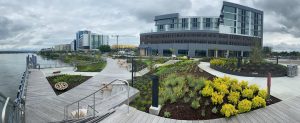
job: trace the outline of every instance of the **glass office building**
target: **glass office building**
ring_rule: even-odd
[[[140,45],[139,47],[141,55],[157,55],[170,56],[170,49],[173,50],[175,55],[182,55],[194,57],[233,57],[242,56],[246,57],[250,55],[251,47],[257,44],[262,44],[263,32],[263,11],[229,2],[223,2],[223,5],[221,9],[220,15],[214,16],[182,16],[176,13],[155,16],[154,20],[155,22],[155,30],[148,33],[140,33]]]
[[[76,34],[76,43],[74,44],[79,44],[75,46],[78,47],[75,49],[82,50],[94,50],[101,46],[102,45],[108,45],[109,37],[108,35],[104,35],[93,33],[90,31],[85,30],[83,31],[78,31]]]

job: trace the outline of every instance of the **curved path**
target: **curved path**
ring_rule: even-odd
[[[280,77],[272,78],[271,94],[283,100],[281,102],[267,106],[266,108],[261,108],[253,111],[228,118],[222,118],[210,120],[178,120],[170,119],[152,115],[135,109],[136,108],[131,108],[130,114],[127,114],[126,109],[126,105],[121,106],[114,114],[107,118],[102,122],[107,123],[116,123],[120,122],[125,123],[290,123],[288,122],[295,123],[300,122],[300,95],[299,91],[300,83],[300,77],[299,75],[293,78],[285,77]],[[199,65],[200,68],[214,75],[219,77],[228,76],[235,78],[239,80],[247,80],[251,84],[256,83],[262,87],[266,87],[266,78],[254,77],[244,77],[226,74],[212,69],[209,67],[209,63],[202,62]]]
[[[120,68],[115,60],[107,58],[107,64],[105,68],[99,73],[85,82],[70,90],[64,93],[57,96],[48,82],[44,73],[36,69],[31,69],[29,75],[27,89],[26,94],[25,117],[27,123],[41,123],[53,121],[59,121],[63,120],[64,114],[64,106],[80,99],[99,89],[100,89],[101,84],[109,82],[116,79],[123,79],[127,80],[131,78],[131,74],[124,68]],[[106,109],[112,108],[120,103],[124,102],[127,98],[127,94],[119,94],[119,95],[106,99],[102,102],[96,105],[97,111],[104,110],[108,110]],[[139,91],[133,88],[130,88],[130,97],[135,96]],[[101,99],[100,94],[96,97],[97,101]]]

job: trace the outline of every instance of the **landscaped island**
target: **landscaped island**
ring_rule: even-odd
[[[202,70],[198,67],[199,61],[184,60],[172,65],[164,66],[160,67],[141,77],[135,79],[134,87],[140,90],[140,94],[136,99],[131,102],[131,105],[141,111],[149,112],[148,110],[151,105],[151,96],[152,92],[151,87],[152,83],[150,79],[151,75],[159,75],[159,103],[162,107],[159,116],[175,119],[186,120],[194,120],[211,119],[223,117],[228,117],[242,113],[248,112],[260,108],[262,108],[270,104],[278,102],[280,100],[274,97],[270,96],[271,100],[267,102],[268,96],[266,89],[261,89],[256,85],[248,85],[248,82],[227,77],[219,78],[212,75]]]
[[[52,87],[54,91],[57,95],[59,95],[67,91],[68,91],[84,82],[90,78],[92,77],[90,76],[73,75],[69,75],[63,74],[62,75],[58,75],[52,76],[47,77],[47,79],[49,83]],[[66,88],[60,89],[57,88],[57,82],[58,84],[62,83],[66,83],[67,84],[63,86],[66,86]],[[59,84],[58,86],[60,86]]]
[[[102,59],[100,54],[97,54],[93,55],[80,53],[74,54],[69,53],[51,52],[40,52],[39,54],[43,57],[50,59],[58,59],[66,63],[70,64],[75,65],[76,69],[76,72],[99,72],[103,70],[106,65],[106,61]]]

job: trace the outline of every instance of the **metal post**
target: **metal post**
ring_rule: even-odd
[[[128,107],[126,108],[128,108],[127,111],[128,109],[127,113],[129,116],[129,93],[130,89],[129,84],[127,81],[125,81],[127,85],[127,90],[128,94],[127,97],[128,95],[127,102]]]
[[[131,58],[132,65],[131,66],[132,77],[131,81],[132,87],[134,87],[133,82],[134,77],[133,76],[134,67],[134,63],[133,56]]]
[[[155,76],[155,75],[151,77],[152,81],[152,106],[154,107],[158,107],[158,95],[159,91],[158,86],[159,88],[159,83],[158,76]]]
[[[93,94],[93,106],[94,104],[93,109],[94,107],[93,112],[93,117],[95,117],[95,94]]]
[[[78,104],[78,114],[77,112],[78,116],[78,120],[79,118],[79,101]]]
[[[277,54],[276,59],[276,64],[278,64],[279,58]]]
[[[270,94],[271,82],[271,73],[268,73],[267,83],[268,95],[267,100],[271,99],[270,98]]]

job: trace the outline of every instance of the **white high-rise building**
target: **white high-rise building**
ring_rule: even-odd
[[[90,32],[92,31],[83,30],[85,31],[78,31],[76,34],[76,39],[77,49],[88,50],[92,50],[96,49],[102,45],[108,45],[109,37],[108,35],[104,35],[93,33]]]

